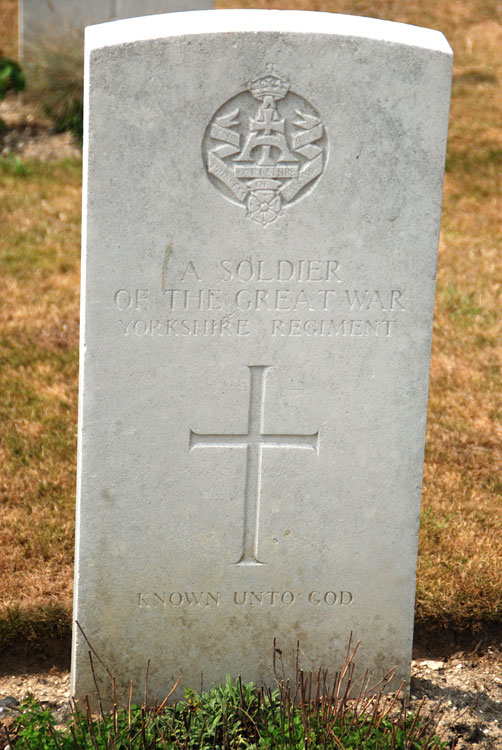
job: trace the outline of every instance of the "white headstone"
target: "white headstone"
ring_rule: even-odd
[[[294,674],[295,646],[299,639],[305,668],[339,668],[351,633],[362,642],[358,663],[378,677],[395,665],[398,679],[409,677],[414,605],[415,576],[436,263],[452,62],[450,48],[440,32],[387,22],[321,13],[252,10],[179,14],[106,24],[87,30],[82,364],[79,443],[77,560],[75,618],[122,686],[133,680],[140,697],[149,657],[151,695],[166,693],[180,676],[184,687],[210,687],[230,674],[254,681],[271,680],[273,637],[282,650],[285,675]],[[94,692],[86,642],[75,628],[72,687],[78,697]]]
[[[125,19],[140,16],[171,12],[202,10],[212,9],[214,0],[19,0],[19,43],[21,54],[29,57],[38,45],[58,39],[74,32],[81,33],[86,25],[101,23],[115,19]]]

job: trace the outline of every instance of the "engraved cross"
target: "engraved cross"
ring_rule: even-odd
[[[242,434],[225,433],[221,434],[207,434],[190,430],[189,449],[200,448],[213,448],[246,447],[246,468],[244,498],[244,514],[242,552],[236,565],[261,565],[258,556],[258,539],[262,468],[262,453],[264,448],[312,449],[318,452],[319,431],[312,434],[270,434],[263,431],[266,377],[269,366],[249,366],[250,376],[250,391],[247,432]]]

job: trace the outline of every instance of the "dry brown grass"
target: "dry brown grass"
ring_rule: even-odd
[[[4,163],[0,183],[0,209],[3,231],[0,241],[0,389],[2,396],[0,407],[0,570],[0,611],[5,619],[8,610],[38,610],[52,604],[51,617],[59,607],[69,609],[71,602],[76,428],[80,206],[80,166],[72,164],[52,165],[30,165],[26,175],[17,174],[14,166]]]
[[[18,0],[0,0],[0,53],[13,58],[17,59],[18,53]]]
[[[417,621],[443,623],[458,628],[489,621],[502,623],[502,307],[501,229],[502,205],[502,3],[498,0],[427,0],[423,3],[392,0],[346,0],[314,2],[295,0],[237,2],[222,0],[218,7],[274,7],[349,12],[443,29],[455,51],[455,72],[436,303],[417,594]],[[6,229],[0,240],[0,300],[3,403],[0,415],[1,466],[0,483],[0,598],[5,616],[8,607],[21,605],[31,612],[53,602],[68,610],[71,593],[71,580],[77,377],[79,171],[74,165],[33,168],[25,177],[4,171],[0,179],[0,220]],[[0,0],[0,11],[9,2]]]

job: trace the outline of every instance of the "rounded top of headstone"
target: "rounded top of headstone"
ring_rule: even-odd
[[[218,33],[272,32],[334,35],[369,39],[427,49],[451,55],[452,50],[443,34],[438,31],[406,24],[364,17],[322,12],[282,10],[259,10],[238,9],[226,10],[191,11],[147,16],[110,22],[86,27],[86,45],[89,50],[139,41],[144,41],[176,36],[207,35]]]

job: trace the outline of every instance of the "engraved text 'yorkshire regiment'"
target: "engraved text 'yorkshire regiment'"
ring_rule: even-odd
[[[264,226],[276,220],[284,208],[306,195],[325,168],[327,155],[327,141],[325,128],[317,111],[303,98],[290,91],[290,81],[268,65],[265,73],[248,83],[247,89],[225,103],[215,114],[206,131],[203,144],[203,156],[208,174],[213,184],[231,201],[247,207],[247,217]]]

